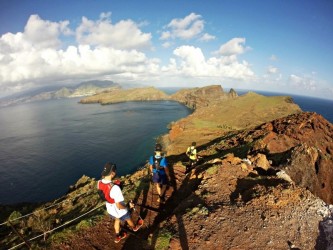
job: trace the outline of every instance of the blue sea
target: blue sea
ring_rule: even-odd
[[[67,192],[69,186],[74,184],[83,175],[98,178],[104,165],[107,161],[115,162],[118,167],[118,175],[125,175],[133,172],[144,165],[146,161],[153,152],[154,145],[158,136],[168,132],[167,125],[189,115],[192,111],[177,102],[166,101],[150,102],[132,102],[109,105],[89,104],[78,104],[79,99],[61,99],[18,105],[4,108],[0,108],[0,204],[12,204],[22,202],[33,202],[48,201],[59,197]],[[318,112],[333,124],[333,101],[307,97],[292,96],[295,102],[305,111]],[[260,94],[269,96],[276,95],[287,95],[254,91]],[[236,90],[240,96],[248,91]]]
[[[69,186],[74,184],[83,175],[99,178],[104,165],[108,161],[116,163],[119,176],[128,174],[143,166],[153,152],[154,147],[157,137],[168,132],[167,125],[171,122],[187,116],[192,112],[180,103],[169,101],[147,102],[130,102],[110,105],[88,104],[78,104],[79,99],[61,99],[18,105],[0,109],[0,204],[10,204],[22,202],[31,202],[48,201],[59,197],[67,192]]]

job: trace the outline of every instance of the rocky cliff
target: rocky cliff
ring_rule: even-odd
[[[209,86],[200,88],[184,89],[179,91],[171,96],[172,99],[184,104],[185,105],[189,107],[189,108],[196,109],[200,107],[206,107],[211,104],[217,102],[218,102],[232,98],[234,98],[238,96],[236,92],[232,89],[231,89],[229,93],[225,93],[222,88],[221,85],[213,85]]]
[[[157,193],[150,181],[147,166],[131,175],[121,178],[124,185],[123,192],[127,200],[132,199],[138,204],[133,215],[135,219],[140,215],[145,221],[144,227],[136,233],[126,229],[129,233],[128,237],[117,244],[113,243],[114,231],[113,224],[96,192],[96,180],[84,176],[69,190],[68,194],[52,202],[35,207],[30,215],[21,220],[13,221],[16,230],[27,239],[43,235],[31,242],[33,248],[62,249],[331,249],[333,245],[333,211],[332,200],[333,164],[332,151],[333,125],[318,114],[303,112],[287,97],[276,97],[268,98],[252,93],[245,96],[237,97],[228,101],[198,105],[192,115],[175,123],[172,127],[167,152],[171,180],[165,195],[166,203],[157,203]],[[179,139],[189,141],[204,137],[197,149],[200,159],[196,167],[186,174],[184,170],[189,161],[184,153],[188,145]],[[7,248],[14,246],[22,241],[8,225],[0,229],[1,245]],[[11,212],[7,207],[2,214],[12,219],[19,217],[19,211]],[[235,121],[234,128],[228,127],[226,121]],[[179,133],[173,134],[175,128],[179,129]],[[236,122],[241,116],[245,121]],[[199,128],[201,133],[196,133],[195,127]],[[222,131],[208,134],[217,129]]]

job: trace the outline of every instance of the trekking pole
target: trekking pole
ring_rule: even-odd
[[[153,207],[141,204],[135,204],[145,209],[149,210],[149,212],[152,211],[156,212],[160,212],[160,209],[154,208]]]
[[[20,238],[24,241],[24,244],[26,244],[28,248],[28,249],[32,249],[31,246],[24,238],[16,229],[10,221],[8,221],[9,224],[13,230],[19,237]]]
[[[154,184],[152,181],[151,188],[151,201],[150,206],[152,206],[153,202],[153,194]],[[149,227],[150,225],[151,211],[150,209],[149,212],[150,213],[149,220]]]
[[[136,205],[138,204],[134,204],[132,200],[130,201],[134,206],[132,208],[137,214],[139,218],[139,219],[143,220],[139,212],[136,210],[135,205]]]

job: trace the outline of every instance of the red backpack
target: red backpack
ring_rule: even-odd
[[[99,196],[100,196],[103,201],[106,201],[112,204],[115,203],[114,198],[113,200],[110,196],[110,192],[113,186],[113,182],[105,184],[100,180],[99,180],[97,185],[98,191]]]
[[[115,201],[114,199],[110,197],[110,192],[112,188],[114,185],[118,185],[121,189],[121,182],[118,180],[113,181],[115,182],[111,182],[106,184],[99,180],[97,184],[98,192],[99,195],[103,201],[106,201],[112,204],[116,202]]]

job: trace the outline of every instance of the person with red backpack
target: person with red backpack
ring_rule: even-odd
[[[106,201],[106,208],[111,217],[115,219],[114,227],[116,235],[115,242],[116,243],[127,236],[126,232],[120,230],[121,222],[126,221],[131,229],[135,232],[139,230],[139,229],[143,224],[143,220],[138,221],[137,225],[135,225],[131,217],[131,214],[128,208],[124,202],[124,198],[120,186],[115,183],[113,179],[116,175],[116,164],[113,164],[109,162],[105,164],[102,174],[102,179],[98,181],[97,186],[98,192],[102,199]],[[129,204],[130,208],[134,208],[134,204],[130,202]]]

